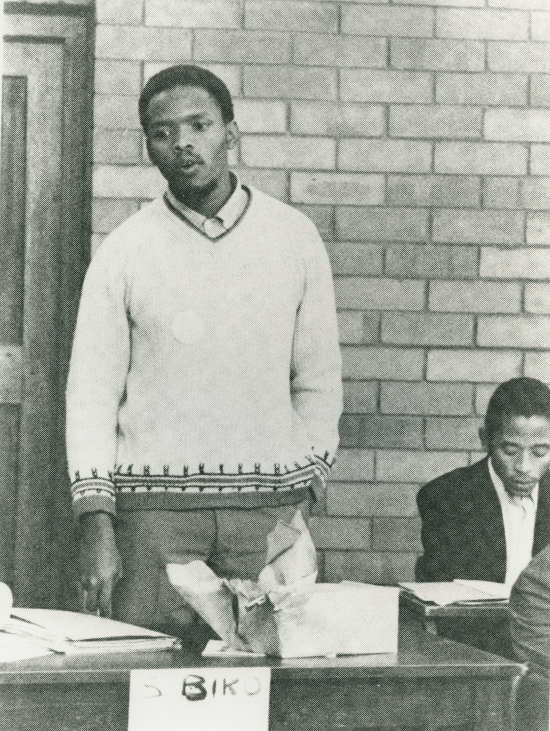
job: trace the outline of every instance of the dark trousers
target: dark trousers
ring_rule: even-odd
[[[198,626],[191,627],[196,621],[195,615],[168,580],[165,568],[168,563],[186,563],[199,559],[204,560],[218,576],[228,578],[256,579],[265,562],[267,534],[274,528],[278,520],[289,522],[299,508],[306,520],[309,515],[309,500],[298,504],[254,509],[206,509],[178,511],[119,511],[116,529],[117,545],[121,554],[124,576],[117,584],[113,596],[113,617],[119,620],[184,636],[205,631]]]

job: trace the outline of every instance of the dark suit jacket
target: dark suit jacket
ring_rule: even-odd
[[[503,518],[498,497],[490,477],[487,457],[471,466],[457,469],[428,483],[418,493],[417,502],[422,522],[422,539],[424,554],[417,560],[416,577],[418,581],[445,581],[457,578],[504,582],[506,570],[506,549]],[[533,556],[550,543],[550,480],[546,477],[540,481],[533,550]]]
[[[534,557],[515,583],[510,598],[511,622],[511,632],[514,651],[520,660],[534,663],[550,670],[550,544]]]

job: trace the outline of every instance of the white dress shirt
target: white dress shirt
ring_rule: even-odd
[[[506,490],[502,481],[495,472],[491,459],[488,460],[489,472],[499,500],[503,517],[506,547],[506,574],[505,583],[510,586],[514,583],[518,576],[532,558],[532,553],[539,487],[537,483],[529,497],[521,497],[511,496]]]
[[[236,175],[236,184],[232,194],[214,217],[209,218],[187,206],[176,198],[168,188],[165,195],[171,206],[181,214],[193,225],[209,238],[215,240],[224,234],[234,226],[243,214],[248,204],[248,194],[238,179]]]

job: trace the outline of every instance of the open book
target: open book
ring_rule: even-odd
[[[48,650],[64,653],[99,653],[152,651],[176,648],[181,645],[178,638],[148,629],[89,614],[61,610],[34,608],[13,608],[9,620],[0,634],[7,634],[27,642],[32,641]]]
[[[403,582],[398,585],[422,601],[431,602],[440,606],[493,602],[505,602],[509,599],[510,589],[509,585],[488,581],[455,579],[449,582]]]

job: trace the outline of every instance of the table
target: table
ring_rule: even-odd
[[[423,601],[403,591],[400,595],[400,606],[403,616],[415,617],[419,619],[427,632],[478,648],[485,651],[510,658],[514,658],[510,632],[508,603],[478,602],[466,605],[452,605],[440,606]]]
[[[400,596],[400,605],[419,617],[426,631],[438,635],[438,620],[470,620],[496,623],[509,622],[510,612],[508,603],[480,602],[464,605],[450,605],[442,606],[428,603],[402,590]]]
[[[519,684],[527,666],[426,633],[418,622],[405,622],[400,629],[399,653],[393,654],[283,660],[273,658],[229,659],[200,658],[184,651],[100,656],[51,656],[0,666],[0,730],[5,731],[98,731],[124,731],[127,724],[129,673],[132,668],[165,668],[215,666],[269,665],[272,670],[270,709],[270,729],[277,731],[285,729],[345,729],[414,727],[427,729],[468,724],[483,731],[513,729],[514,704]]]
[[[513,658],[513,653],[509,628],[510,611],[508,603],[483,602],[467,605],[453,605],[441,606],[427,603],[403,590],[400,595],[400,605],[402,620],[412,616],[419,620],[426,631],[434,635],[455,639],[464,643],[473,645],[487,651]],[[528,674],[522,680],[518,695],[518,702],[516,706],[517,728],[523,731],[549,731],[549,713],[550,681],[548,672],[531,664]]]

